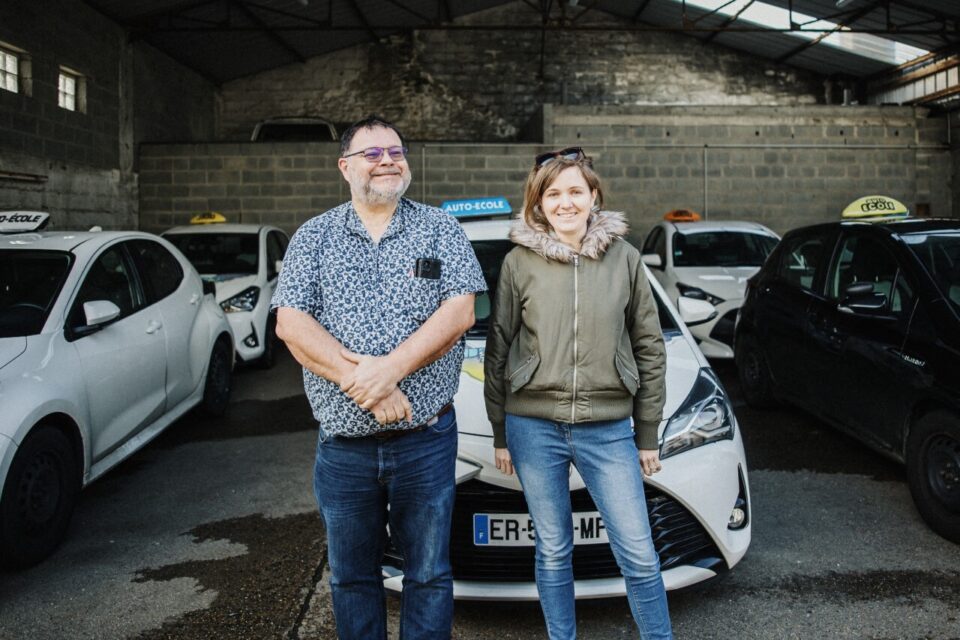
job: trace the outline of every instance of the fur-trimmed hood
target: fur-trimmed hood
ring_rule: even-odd
[[[592,259],[599,259],[613,241],[626,235],[628,227],[624,214],[620,212],[608,211],[601,211],[592,214],[581,247],[579,255]],[[514,243],[528,248],[546,259],[566,263],[573,262],[576,253],[554,235],[552,231],[541,231],[530,226],[522,215],[513,220],[509,237]]]

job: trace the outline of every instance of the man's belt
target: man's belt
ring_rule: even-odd
[[[446,404],[432,417],[422,424],[408,429],[395,429],[385,430],[371,434],[368,436],[380,441],[389,440],[403,435],[424,430],[437,424],[441,418],[453,409],[453,403],[451,402]]]

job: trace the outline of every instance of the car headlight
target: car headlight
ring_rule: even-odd
[[[717,306],[725,301],[725,300],[707,292],[700,288],[681,283],[677,283],[677,288],[681,296],[708,301],[715,306]]]
[[[252,286],[242,291],[236,295],[220,303],[221,308],[227,313],[246,311],[252,311],[255,307],[258,301],[260,291],[259,287]]]
[[[735,421],[734,415],[726,394],[714,371],[708,368],[702,368],[690,393],[681,407],[668,423],[665,430],[661,447],[660,457],[665,458],[702,445],[721,440],[733,438]]]

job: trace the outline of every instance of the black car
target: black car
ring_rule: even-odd
[[[882,453],[906,464],[910,489],[920,514],[939,535],[960,543],[960,220],[906,220],[874,222],[835,222],[791,230],[749,283],[736,326],[736,362],[747,403],[761,407],[781,399],[802,407]]]

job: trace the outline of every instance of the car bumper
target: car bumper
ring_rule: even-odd
[[[234,337],[236,353],[243,362],[250,362],[257,359],[262,355],[264,350],[263,337],[263,327],[258,328],[255,312],[242,311],[225,314]]]
[[[741,560],[750,543],[752,514],[743,448],[738,429],[732,440],[713,443],[664,459],[663,471],[645,481],[647,508],[667,590],[682,588],[721,574]],[[472,519],[473,513],[522,513],[527,510],[520,491],[485,460],[493,439],[460,433],[460,464],[472,463],[478,471],[470,477],[457,473],[463,481],[458,487],[451,537],[451,563],[454,575],[454,598],[471,600],[537,600],[534,578],[534,547],[481,547],[473,544]],[[580,545],[574,548],[575,597],[594,598],[624,596],[624,582],[608,545]],[[402,560],[391,546],[384,561],[384,587],[396,591],[402,589]],[[583,484],[570,487],[574,513],[595,509]],[[738,497],[744,500],[747,517],[744,527],[734,530],[727,526]]]

